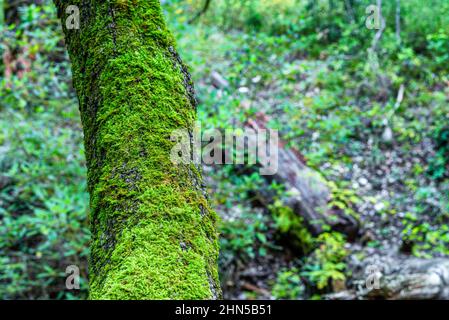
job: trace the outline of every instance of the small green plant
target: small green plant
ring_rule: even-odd
[[[335,182],[329,180],[328,185],[330,188],[332,194],[331,199],[328,204],[328,207],[331,208],[335,207],[345,212],[345,214],[350,215],[357,219],[359,219],[358,215],[355,209],[355,205],[361,202],[360,198],[357,194],[355,190],[348,188],[343,187],[345,186],[340,186]]]
[[[427,36],[428,45],[428,49],[430,53],[434,60],[435,65],[440,69],[443,68],[445,71],[447,68],[447,62],[449,58],[449,36],[446,30],[441,29],[437,33],[431,34]]]
[[[417,204],[406,213],[402,221],[403,226],[402,237],[403,242],[410,244],[412,253],[416,256],[429,258],[436,254],[439,255],[449,255],[449,201],[447,193],[441,193],[434,188],[428,187],[422,187],[417,189],[413,196]],[[429,203],[426,199],[434,199],[433,203]]]
[[[262,213],[245,208],[244,207],[237,218],[226,221],[223,221],[220,227],[221,236],[220,241],[220,247],[223,255],[229,254],[233,255],[237,254],[243,259],[254,259],[258,255],[262,256],[266,255],[267,250],[270,246],[269,239],[267,239],[267,232],[270,228],[270,219]]]
[[[305,291],[305,286],[301,279],[300,274],[300,270],[296,267],[289,269],[284,269],[278,273],[276,281],[273,287],[271,292],[273,296],[277,299],[299,299],[303,298]]]
[[[436,146],[436,152],[435,156],[431,160],[429,166],[429,172],[434,180],[441,180],[449,177],[449,127],[440,127],[435,131],[434,138]]]
[[[345,274],[346,266],[344,260],[348,254],[347,250],[344,248],[345,240],[343,235],[335,232],[323,233],[315,239],[316,248],[307,258],[304,266],[302,270],[301,275],[305,277],[310,281],[315,284],[319,291],[320,290],[324,289],[329,285],[330,281],[344,281],[346,278]]]
[[[418,218],[419,214],[408,212],[403,219],[404,228],[402,232],[402,240],[406,243],[412,244],[411,245],[412,254],[418,257],[431,258],[434,254],[449,255],[449,228],[447,224],[449,220],[449,213],[439,217],[438,221],[446,221],[446,224],[437,222],[435,223],[423,222]]]
[[[302,252],[307,253],[310,251],[313,245],[313,237],[305,225],[302,217],[297,214],[295,214],[291,208],[287,207],[279,200],[275,200],[273,204],[269,206],[270,211],[274,219],[276,227],[281,234],[287,234],[293,241],[294,246],[301,248]]]

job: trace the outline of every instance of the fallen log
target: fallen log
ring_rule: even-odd
[[[335,208],[329,208],[328,204],[331,199],[331,193],[322,175],[307,166],[305,157],[298,151],[292,148],[288,148],[285,141],[279,138],[278,153],[278,169],[273,179],[285,186],[287,196],[282,202],[296,214],[302,217],[308,229],[313,235],[317,235],[323,232],[325,224],[333,230],[338,231],[353,237],[356,235],[359,226],[357,220],[343,211]],[[268,121],[268,117],[262,113],[257,113],[255,118],[248,120],[245,124],[245,128],[257,131],[267,129],[266,125]],[[267,200],[269,203],[272,199]]]
[[[349,288],[339,292],[327,295],[327,299],[339,300],[362,299],[449,299],[449,258],[422,259],[394,252],[365,252],[366,259],[348,262],[348,269],[352,270],[352,275],[343,288]],[[317,172],[308,167],[305,157],[297,150],[286,147],[286,143],[280,138],[278,152],[278,171],[273,178],[284,185],[288,195],[282,202],[296,214],[302,217],[310,232],[316,235],[323,232],[323,225],[328,225],[334,230],[339,231],[355,238],[358,232],[359,225],[356,219],[340,210],[335,210],[328,206],[331,197],[331,193],[323,177]],[[256,131],[267,128],[268,117],[259,112],[255,118],[247,121],[245,127]],[[268,202],[272,200],[264,194]]]
[[[328,295],[326,299],[337,300],[370,299],[409,300],[449,299],[449,258],[442,258],[424,259],[402,255],[385,255],[375,254],[361,261],[359,265],[351,267],[353,274],[349,282],[352,289]]]

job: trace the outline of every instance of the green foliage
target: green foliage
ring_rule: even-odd
[[[428,35],[427,37],[428,45],[428,49],[435,63],[439,68],[443,70],[447,68],[447,62],[449,58],[449,35],[446,30],[441,29],[438,33]]]
[[[300,299],[304,296],[305,290],[305,286],[301,279],[300,274],[300,270],[297,268],[288,269],[282,270],[278,273],[276,281],[271,291],[273,296],[277,299],[289,299],[291,300],[296,299]]]
[[[272,2],[276,10],[269,9],[271,4],[266,1],[218,1],[198,22],[198,26],[183,26],[179,28],[181,50],[192,55],[194,74],[199,79],[207,79],[211,71],[218,71],[230,81],[230,86],[221,90],[212,88],[206,83],[198,82],[199,95],[202,99],[200,107],[200,119],[220,127],[227,127],[236,120],[242,121],[255,110],[274,116],[269,126],[278,129],[289,145],[301,151],[307,159],[308,165],[320,171],[330,182],[332,199],[329,205],[359,219],[362,225],[368,222],[359,217],[359,206],[383,204],[383,209],[375,210],[385,221],[397,219],[391,213],[401,217],[408,208],[414,208],[415,221],[403,220],[404,238],[415,227],[424,231],[426,218],[430,227],[420,243],[427,244],[425,249],[415,244],[417,253],[443,254],[444,241],[434,242],[433,238],[445,239],[447,235],[445,213],[449,201],[444,195],[448,190],[445,178],[439,180],[438,189],[426,196],[439,202],[439,207],[423,205],[422,190],[431,183],[425,172],[436,173],[440,176],[447,172],[446,157],[442,151],[436,152],[435,158],[413,159],[405,155],[417,152],[427,154],[429,137],[437,144],[438,128],[445,126],[447,121],[447,90],[444,84],[447,80],[445,60],[449,21],[447,1],[433,0],[425,5],[419,0],[401,1],[401,43],[396,37],[395,23],[396,1],[383,1],[382,12],[386,19],[386,26],[375,53],[368,56],[367,52],[377,31],[365,28],[366,8],[373,1],[292,1]],[[309,261],[304,268],[309,275],[305,277],[324,290],[332,279],[342,279],[345,272],[343,253],[345,240],[337,236],[331,236],[333,243],[322,247],[330,254],[317,254],[314,249],[320,241],[308,236],[301,220],[278,201],[270,206],[276,230],[292,242],[307,244],[305,259]],[[384,199],[368,196],[351,183],[351,173],[360,165],[370,168],[380,168],[385,165],[386,153],[394,150],[394,155],[412,165],[409,171],[391,173],[391,180],[396,181],[387,191],[392,196]],[[255,201],[253,192],[219,192],[237,185],[244,179],[221,173],[217,196],[229,208],[238,203]],[[174,24],[197,12],[199,4],[173,1],[176,12],[172,11]],[[372,192],[380,192],[376,177],[366,176],[372,184]],[[401,84],[406,89],[403,101],[398,106],[397,97]],[[384,141],[383,134],[388,126],[392,131],[392,141]],[[402,191],[392,187],[403,181],[408,190]],[[241,94],[236,91],[241,86],[249,88],[249,94]],[[195,34],[196,42],[188,41],[188,34]],[[207,43],[209,53],[205,54],[203,46]],[[256,76],[262,79],[257,83],[251,82]],[[282,24],[275,22],[279,16],[283,19]],[[254,188],[262,188],[263,184],[253,184]],[[362,157],[363,161],[355,163],[354,159]],[[377,239],[368,244],[380,244]],[[437,244],[436,251],[430,241]]]
[[[78,299],[87,297],[87,258],[89,251],[88,244],[90,233],[87,226],[88,200],[85,177],[86,173],[81,131],[76,99],[69,85],[70,69],[64,48],[58,44],[62,39],[56,23],[54,5],[48,1],[40,6],[32,5],[20,9],[20,20],[16,27],[0,28],[2,55],[6,52],[22,52],[22,58],[26,61],[34,57],[30,70],[22,78],[15,72],[8,78],[0,78],[0,173],[0,296],[4,299]],[[65,272],[68,265],[79,266],[81,290],[67,290],[65,286],[66,276]],[[53,56],[61,56],[62,62],[48,58]],[[3,73],[8,66],[1,64],[0,69]]]
[[[412,247],[413,254],[424,257],[449,254],[448,148],[447,124],[448,110],[447,68],[449,35],[449,2],[442,0],[417,0],[401,1],[401,43],[395,36],[395,1],[382,1],[386,26],[374,55],[366,54],[376,32],[365,27],[366,7],[374,1],[214,0],[210,10],[194,24],[185,23],[203,6],[203,1],[167,0],[163,6],[182,57],[192,68],[199,100],[198,117],[205,128],[236,128],[257,111],[271,116],[270,127],[278,129],[286,142],[306,156],[308,165],[321,172],[330,183],[332,199],[328,206],[358,217],[360,208],[378,203],[389,204],[374,214],[374,219],[403,220],[398,232]],[[87,297],[87,242],[89,238],[84,154],[77,102],[70,84],[70,68],[52,2],[46,0],[39,4],[21,4],[16,25],[1,26],[0,55],[10,50],[32,60],[31,69],[22,77],[1,78],[0,113],[0,296],[6,298],[45,298],[74,299]],[[271,293],[278,299],[308,298],[310,294],[327,292],[332,281],[342,281],[347,273],[345,239],[337,233],[327,233],[316,239],[308,233],[303,221],[282,204],[283,186],[269,185],[264,178],[245,167],[222,166],[207,169],[212,206],[221,214],[221,271],[227,271],[230,260],[242,269],[248,265],[269,265],[278,276]],[[114,127],[112,118],[125,125],[132,121],[147,127],[149,112],[141,119],[130,112],[119,115],[114,110],[130,103],[127,94],[115,97],[125,84],[127,92],[143,91],[142,86],[163,91],[164,87],[145,82],[137,85],[127,78],[128,70],[145,69],[148,60],[154,66],[168,66],[164,57],[131,56],[111,63],[109,71],[120,74],[116,79],[108,74],[101,79],[109,91],[110,113],[101,119],[110,134],[101,136],[111,146],[123,138],[111,134],[122,128]],[[392,183],[383,186],[370,176],[371,193],[388,192],[388,198],[372,197],[353,185],[351,176],[355,171],[387,167],[387,152],[404,161],[402,172],[391,172]],[[177,225],[163,224],[160,229],[151,224],[137,224],[123,236],[140,235],[136,241],[143,250],[155,252],[159,250],[148,241],[173,250],[171,239],[151,236],[160,232],[176,234]],[[149,259],[137,248],[119,246],[114,258],[118,262],[131,251],[135,253],[114,281],[121,281],[137,264],[140,278],[162,261]],[[81,268],[81,291],[65,291],[65,268],[73,263]],[[178,254],[185,261],[193,261],[189,243],[184,242],[169,257],[173,262]],[[211,85],[210,73],[217,71],[229,81],[229,86],[219,89]],[[264,203],[263,192],[277,192],[280,198],[266,210],[254,207]],[[163,202],[178,203],[168,190],[164,189]],[[382,137],[387,126],[392,130],[393,140],[386,143]],[[112,179],[103,187],[125,187],[119,179]],[[397,106],[397,94],[402,84],[405,89],[404,100]],[[172,274],[155,271],[154,279],[165,279]],[[132,104],[145,105],[152,97],[146,97]],[[163,150],[166,141],[149,142]],[[109,37],[100,27],[96,38]],[[374,238],[367,245],[378,247],[381,242]],[[130,161],[127,167],[116,172],[125,173],[134,165]],[[127,6],[127,1],[113,1],[113,5]],[[182,123],[192,120],[188,117],[173,118]],[[156,190],[141,197],[161,196]],[[291,258],[291,247],[302,248]],[[170,97],[162,105],[171,104],[176,97]],[[164,32],[141,37],[162,37]],[[1,62],[1,75],[9,67]],[[361,225],[372,219],[362,215]],[[131,36],[134,26],[125,25]],[[159,80],[165,78],[162,71],[156,74]],[[123,193],[116,193],[111,202],[117,200]],[[164,293],[156,280],[155,289]],[[169,215],[161,204],[157,209]],[[109,296],[119,296],[112,289]],[[157,120],[150,123],[159,129]],[[344,3],[352,3],[352,11]],[[205,267],[193,264],[192,269]],[[131,40],[126,46],[136,46]]]
[[[330,181],[329,180],[328,185],[330,188],[332,194],[331,199],[328,204],[328,208],[337,208],[344,211],[344,214],[350,215],[359,220],[359,216],[355,210],[355,205],[361,202],[361,200],[356,191],[343,186],[338,187],[336,182]]]
[[[330,281],[344,281],[346,278],[345,273],[346,265],[344,261],[348,254],[348,252],[344,247],[345,243],[345,239],[343,235],[335,232],[324,233],[317,237],[315,241],[316,248],[307,259],[303,268],[301,274],[314,283],[319,290],[326,288],[330,283]]]
[[[0,253],[2,260],[0,267],[0,295],[5,298],[59,298],[86,297],[87,279],[86,261],[88,253],[89,232],[86,223],[88,199],[85,182],[84,153],[77,147],[80,142],[74,144],[74,137],[80,138],[80,134],[71,128],[58,128],[50,112],[46,111],[35,116],[21,117],[17,114],[0,120],[0,125],[8,142],[7,151],[0,155],[0,167],[3,172],[0,176],[1,191],[0,196]],[[65,270],[68,265],[77,265],[81,271],[81,291],[71,292],[65,289]],[[14,138],[19,136],[21,141]]]
[[[429,166],[429,172],[434,179],[439,180],[446,178],[449,178],[449,127],[441,127],[436,130],[434,137],[437,152],[433,159],[431,159]]]
[[[426,188],[418,188],[415,193],[414,196],[418,204],[414,207],[412,211],[406,213],[403,222],[404,228],[402,232],[402,238],[404,242],[411,244],[412,252],[415,256],[424,257],[432,257],[432,255],[449,255],[449,200],[447,194],[441,194],[433,188],[428,187]],[[429,202],[428,199],[435,199]]]
[[[225,0],[221,1],[216,1],[210,7],[209,11],[202,19],[205,23],[218,25],[225,29],[234,29],[236,28],[243,29],[249,32],[264,32],[278,34],[284,33],[299,20],[298,18],[292,19],[298,11],[298,7],[301,6],[301,1],[295,0],[247,0],[243,1],[233,0]],[[272,14],[275,10],[279,14]]]
[[[294,245],[302,249],[303,253],[308,253],[311,249],[314,241],[313,237],[305,225],[302,217],[294,213],[291,208],[284,206],[281,201],[277,200],[269,207],[271,213],[274,218],[276,225],[281,234],[287,234],[291,238]]]
[[[269,242],[270,240],[267,236],[272,223],[269,217],[259,212],[250,211],[248,208],[242,208],[238,217],[222,223],[220,229],[221,238],[220,239],[220,245],[221,255],[226,259],[230,259],[233,255],[237,255],[244,260],[253,259],[257,256],[265,256],[268,249],[272,246]]]

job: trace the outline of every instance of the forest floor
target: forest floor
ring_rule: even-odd
[[[317,241],[325,261],[315,252],[305,254],[298,246],[295,237],[282,235],[284,221],[275,218],[272,208],[261,207],[252,191],[268,187],[260,175],[230,168],[204,168],[215,206],[222,219],[222,280],[226,298],[319,298],[320,294],[343,289],[342,280],[367,256],[377,253],[383,255],[401,254],[427,258],[449,255],[447,163],[438,158],[449,139],[441,124],[448,119],[449,85],[441,69],[436,71],[425,55],[415,54],[414,48],[397,44],[372,56],[368,48],[361,46],[355,51],[344,48],[351,45],[350,33],[336,44],[326,45],[312,36],[293,37],[289,35],[255,31],[254,25],[247,21],[240,27],[216,27],[218,7],[198,24],[181,28],[174,27],[182,55],[191,64],[200,102],[200,119],[204,125],[222,128],[237,127],[260,111],[272,119],[269,126],[278,130],[288,146],[301,152],[307,160],[307,165],[321,173],[330,184],[333,192],[333,205],[355,216],[361,224],[356,240],[348,241],[331,232]],[[383,36],[387,45],[394,40],[387,30]],[[177,17],[183,21],[185,12],[178,8]],[[217,74],[226,81],[221,85],[216,83]],[[264,26],[271,21],[264,16]]]

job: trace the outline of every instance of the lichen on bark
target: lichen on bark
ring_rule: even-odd
[[[216,263],[218,252],[216,215],[210,207],[201,186],[201,173],[195,165],[176,166],[170,160],[170,151],[174,143],[170,139],[170,134],[177,129],[194,127],[196,102],[190,75],[175,50],[175,43],[165,24],[159,0],[68,1],[54,0],[61,20],[68,50],[72,64],[73,82],[79,101],[88,170],[88,185],[90,196],[90,220],[92,235],[89,269],[90,299],[211,299],[221,297]],[[80,30],[66,29],[65,22],[68,15],[65,8],[70,5],[77,5],[80,11]]]

